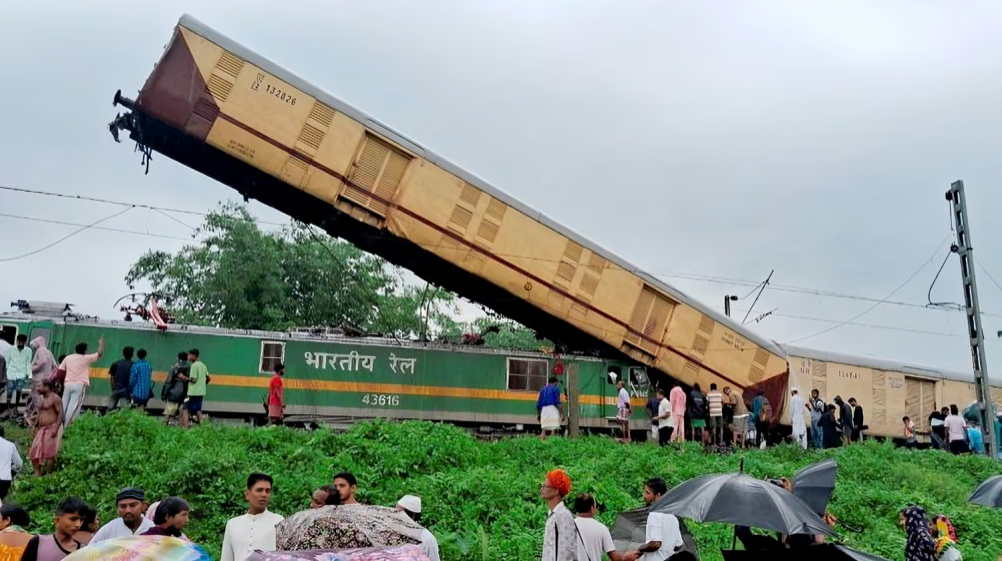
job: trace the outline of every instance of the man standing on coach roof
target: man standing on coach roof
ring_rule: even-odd
[[[197,424],[201,424],[203,417],[202,409],[204,396],[207,394],[207,388],[209,373],[205,364],[200,360],[199,349],[191,349],[188,357],[190,365],[189,371],[188,400],[186,407],[182,413],[181,420],[182,426],[186,428],[190,426],[191,416],[195,415]]]
[[[88,343],[82,342],[78,343],[75,348],[75,353],[65,357],[59,367],[65,370],[65,378],[63,398],[62,402],[64,415],[64,426],[68,427],[80,412],[90,383],[89,376],[89,367],[103,355],[105,346],[103,335],[99,341],[98,349],[96,353],[87,354]]]
[[[109,539],[140,535],[155,526],[154,522],[143,515],[147,505],[144,490],[134,487],[128,487],[121,490],[116,497],[117,509],[120,517],[115,519],[101,527],[91,540],[90,545]]]

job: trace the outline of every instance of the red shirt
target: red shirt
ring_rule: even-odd
[[[284,405],[284,387],[282,377],[277,374],[274,374],[269,384],[269,405],[275,405],[280,406]]]

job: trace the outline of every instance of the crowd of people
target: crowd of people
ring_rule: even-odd
[[[717,384],[711,383],[707,394],[697,382],[688,393],[676,382],[668,393],[662,388],[657,388],[646,404],[646,412],[651,421],[653,438],[663,446],[689,439],[711,446],[743,448],[752,445],[764,448],[774,441],[772,431],[777,417],[765,392],[760,391],[750,400],[750,409],[741,394],[727,386],[719,390]],[[802,448],[830,449],[862,441],[867,424],[863,408],[853,396],[846,401],[839,395],[834,396],[831,403],[825,403],[817,389],[812,389],[807,399],[795,387],[791,392],[790,411],[803,413],[791,415],[791,440]],[[985,453],[983,435],[976,421],[962,417],[957,404],[930,413],[929,420],[931,429],[928,433],[934,447],[960,454],[967,453]],[[539,393],[537,409],[541,425],[541,439],[558,434],[564,417],[563,397],[557,377],[551,377]],[[631,442],[630,420],[635,414],[625,382],[621,379],[616,382],[617,392],[617,409],[616,420],[621,429],[621,442]],[[906,446],[917,447],[919,432],[912,418],[904,417],[903,439]],[[1002,449],[1002,411],[995,421],[997,448]]]
[[[188,501],[179,497],[168,497],[149,505],[144,490],[137,487],[128,487],[119,491],[116,497],[118,517],[102,526],[95,509],[79,498],[69,497],[60,502],[54,514],[53,533],[32,536],[26,529],[31,523],[29,516],[21,507],[11,504],[0,506],[0,561],[58,561],[83,548],[118,538],[133,536],[169,536],[190,542],[184,531],[190,521],[189,514],[192,508]],[[220,557],[221,561],[244,561],[257,551],[276,551],[276,526],[285,519],[268,509],[272,497],[273,479],[264,473],[252,473],[248,478],[244,495],[248,505],[247,512],[226,522]],[[309,509],[319,509],[360,503],[356,500],[357,480],[351,473],[343,472],[334,476],[332,484],[321,487],[309,498]],[[395,509],[404,513],[414,522],[420,524],[421,498],[407,494],[396,503]],[[440,561],[437,539],[425,528],[421,533],[420,551],[431,561]]]

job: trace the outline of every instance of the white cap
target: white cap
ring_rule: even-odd
[[[419,497],[412,495],[406,495],[400,499],[397,504],[408,511],[415,513],[421,513],[421,500]]]

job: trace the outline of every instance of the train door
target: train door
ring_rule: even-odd
[[[929,431],[928,416],[936,409],[935,390],[935,381],[916,378],[906,377],[906,390],[905,413],[921,431]]]
[[[10,345],[14,345],[16,340],[16,336],[18,333],[18,324],[10,323],[0,323],[0,339]]]

